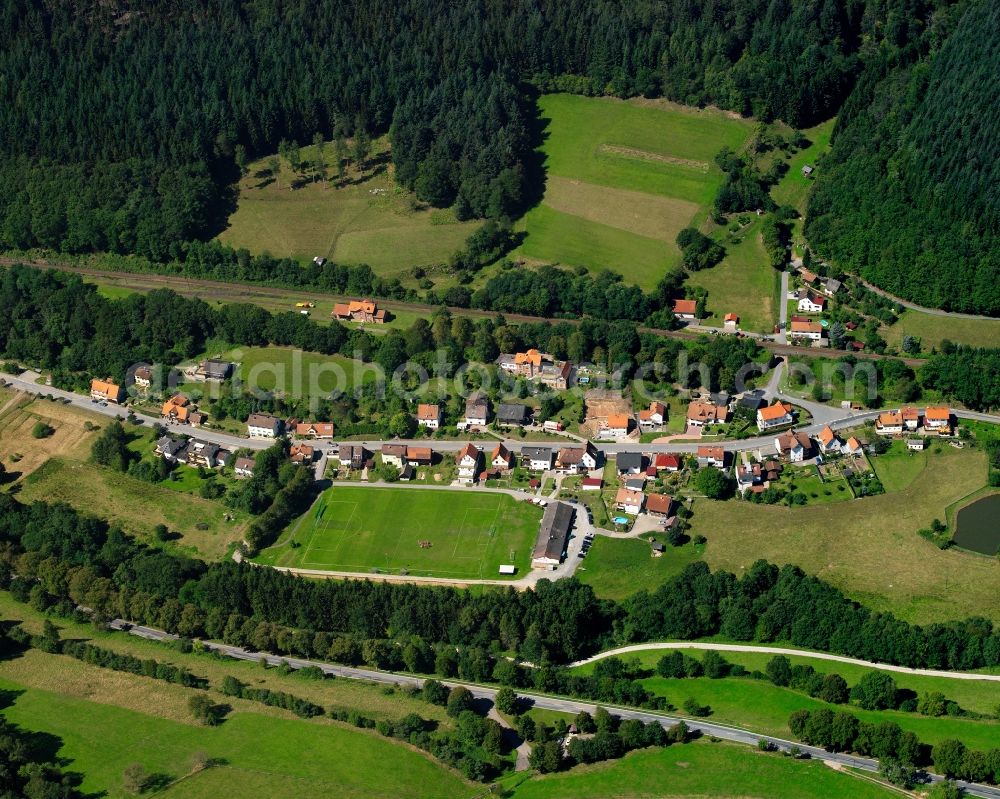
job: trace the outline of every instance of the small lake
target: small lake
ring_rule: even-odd
[[[989,555],[995,555],[1000,549],[1000,493],[982,498],[959,510],[956,519],[956,531],[953,537],[955,544],[967,549]]]

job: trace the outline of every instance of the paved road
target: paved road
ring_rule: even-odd
[[[17,376],[0,372],[0,378],[11,384],[14,389],[24,392],[39,395],[51,395],[58,398],[68,399],[70,404],[77,408],[97,414],[113,418],[126,416],[130,408],[112,404],[102,405],[91,401],[90,397],[24,380]],[[266,449],[273,442],[268,440],[243,438],[205,428],[192,428],[187,426],[175,427],[174,430],[229,449],[248,448],[258,450]],[[162,424],[162,420],[137,412],[136,417],[145,425]]]
[[[338,677],[387,684],[421,687],[424,682],[422,678],[401,674],[344,666],[297,658],[283,658],[275,655],[251,651],[215,642],[202,642],[205,647],[235,659],[256,662],[264,659],[270,666],[285,663],[295,669],[313,666],[320,668],[324,673]],[[762,738],[783,752],[795,747],[814,758],[868,771],[878,771],[878,763],[874,760],[841,753],[833,753],[804,744],[698,719],[682,719],[695,732],[729,741],[756,746]],[[520,691],[519,695],[532,702],[537,708],[573,714],[583,711],[593,714],[598,706],[593,703]],[[601,705],[622,719],[637,719],[647,723],[653,721],[669,727],[681,721],[682,717],[607,705]],[[131,634],[153,641],[172,641],[177,637],[149,627],[128,625],[124,620],[116,619],[109,625],[116,630],[126,629]],[[460,685],[467,687],[475,697],[493,703],[497,689],[459,681],[445,680],[444,684],[449,687]],[[986,799],[1000,799],[1000,788],[958,782],[969,794]],[[937,775],[927,775],[931,781],[941,781]]]
[[[776,343],[784,345],[788,343],[787,335],[788,307],[787,297],[789,289],[789,271],[786,269],[781,272],[780,282],[779,332],[774,336]]]
[[[937,677],[961,680],[1000,682],[1000,674],[987,674],[927,669],[918,669],[869,661],[827,653],[790,648],[728,644],[709,642],[682,642],[654,642],[627,646],[605,651],[591,657],[569,664],[570,667],[582,666],[609,657],[650,650],[670,650],[685,649],[759,653],[778,655],[799,656],[860,666],[886,671],[930,677]]]

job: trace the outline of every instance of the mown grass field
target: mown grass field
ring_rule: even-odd
[[[963,709],[990,715],[994,714],[1000,702],[1000,683],[993,681],[977,681],[891,672],[890,675],[899,688],[913,690],[919,697],[922,693],[940,691],[949,699],[958,702]],[[847,681],[849,686],[856,684],[871,668],[864,666],[826,660],[805,655],[787,655],[792,665],[809,665],[822,674],[838,673]],[[720,651],[718,652],[727,662],[744,666],[749,671],[757,670],[763,672],[773,655],[768,653]],[[644,668],[654,669],[657,663],[669,650],[648,649],[629,653],[622,657],[629,661],[636,661]],[[705,650],[682,650],[689,656],[699,660],[704,658]],[[766,646],[797,648],[793,645],[780,642],[760,644],[753,642],[738,642]],[[593,663],[577,668],[580,673],[591,673],[594,667]]]
[[[909,622],[926,623],[980,615],[1000,622],[1000,607],[995,600],[1000,593],[1000,562],[956,551],[943,551],[916,534],[935,518],[944,519],[946,507],[985,484],[987,463],[981,450],[944,448],[930,455],[929,464],[908,487],[895,492],[850,502],[794,508],[699,500],[694,504],[691,535],[702,534],[708,538],[704,558],[713,568],[723,568],[739,574],[761,557],[775,564],[793,563],[831,583],[875,610],[890,611]]]
[[[267,157],[250,164],[247,175],[240,181],[238,208],[229,220],[229,227],[218,237],[223,243],[255,253],[267,252],[308,262],[316,255],[347,263],[367,263],[381,275],[398,275],[413,267],[445,263],[479,225],[478,221],[458,223],[449,212],[430,209],[417,202],[414,196],[394,183],[391,164],[381,162],[388,160],[388,140],[375,141],[371,162],[377,164],[360,173],[351,165],[341,186],[336,185],[336,169],[329,167],[330,182],[304,182],[294,178],[289,164],[283,160],[277,181],[268,176]],[[316,158],[313,146],[300,148],[304,161]],[[326,144],[325,159],[332,163],[334,157],[332,144]]]
[[[756,799],[889,799],[900,794],[861,778],[833,770],[817,761],[797,761],[733,744],[710,742],[706,740],[659,750],[644,750],[631,753],[621,760],[574,768],[568,772],[534,778],[518,787],[513,794],[514,799],[605,799],[610,796],[625,799],[704,799],[708,797],[752,797]]]
[[[517,565],[519,577],[527,571],[542,512],[539,508],[506,495],[472,491],[423,490],[414,488],[336,487],[327,490],[308,511],[295,522],[275,546],[261,553],[260,562],[272,565],[364,573],[376,569],[392,572],[403,570],[413,575],[447,577],[458,579],[499,578],[498,565],[509,563]]]
[[[280,797],[325,797],[333,795],[355,799],[374,797],[469,797],[476,789],[423,755],[371,733],[364,733],[321,721],[310,723],[292,718],[240,709],[218,727],[205,727],[160,716],[156,705],[137,710],[65,694],[56,682],[50,690],[23,687],[19,682],[0,677],[0,690],[13,700],[2,712],[11,721],[27,729],[57,736],[58,755],[65,770],[84,774],[82,789],[89,794],[103,794],[114,799],[131,795],[123,785],[123,771],[136,762],[167,784],[157,795],[175,799],[199,799],[220,794]],[[223,765],[192,774],[192,763],[199,752]],[[117,675],[130,681],[154,682],[145,678]],[[192,691],[184,689],[183,706]]]
[[[296,397],[325,396],[333,392],[349,391],[357,385],[375,379],[377,372],[377,367],[338,354],[326,355],[284,347],[248,347],[230,352],[225,355],[239,364],[237,376],[246,388],[266,392],[273,391]]]
[[[599,597],[622,601],[641,588],[652,590],[679,573],[688,565],[702,558],[703,547],[690,543],[677,547],[667,546],[667,551],[659,558],[652,558],[650,544],[644,539],[615,539],[598,536],[574,576],[584,583],[591,585]],[[582,492],[580,496],[586,496],[587,492]]]
[[[723,175],[712,159],[724,145],[737,150],[748,138],[752,124],[717,111],[688,108],[668,103],[639,100],[625,101],[558,94],[540,97],[539,106],[545,128],[542,149],[548,179],[542,205],[530,211],[520,224],[528,236],[519,251],[527,258],[585,266],[591,270],[611,269],[646,288],[653,288],[667,269],[678,266],[680,254],[673,240],[682,228],[704,219]]]
[[[887,493],[904,489],[913,483],[927,467],[929,459],[937,456],[926,450],[918,452],[909,450],[903,440],[892,441],[889,451],[877,456],[869,456],[869,460]]]
[[[908,309],[901,314],[896,323],[891,326],[880,328],[880,334],[890,346],[901,348],[903,337],[907,335],[915,336],[921,340],[921,349],[925,354],[933,348],[939,348],[944,340],[948,340],[952,342],[981,347],[995,347],[1000,334],[1000,319],[967,319],[933,315],[919,311]]]
[[[775,281],[779,280],[779,273],[770,267],[760,234],[760,225],[754,216],[754,221],[738,234],[739,241],[735,243],[725,242],[726,256],[721,262],[712,268],[691,273],[686,282],[688,286],[704,288],[708,293],[706,308],[710,315],[700,323],[721,328],[727,313],[736,313],[740,318],[739,325],[741,329],[758,332],[772,332],[779,310],[774,305]]]

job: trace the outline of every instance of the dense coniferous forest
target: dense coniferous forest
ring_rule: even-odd
[[[897,295],[929,306],[994,315],[1000,314],[1000,144],[995,88],[1000,68],[1000,6],[991,2],[963,2],[936,10],[933,20],[923,17],[898,22],[915,28],[904,39],[909,45],[884,49],[870,61],[837,123],[832,153],[823,161],[809,207],[806,231],[817,252],[832,257],[841,268],[857,273]]]
[[[14,188],[0,196],[0,244],[16,247],[43,245],[70,252],[101,250],[135,252],[156,260],[181,257],[185,240],[210,234],[230,209],[237,151],[252,156],[275,151],[281,139],[308,142],[314,134],[391,133],[397,180],[436,205],[454,205],[460,216],[506,217],[516,213],[537,186],[531,171],[533,112],[530,87],[597,94],[662,96],[692,104],[709,104],[803,127],[832,115],[846,99],[867,55],[885,36],[904,45],[915,35],[904,18],[926,19],[930,2],[857,0],[717,0],[711,4],[674,0],[542,0],[404,0],[400,2],[188,0],[140,3],[43,4],[29,0],[0,2],[0,154],[0,184]]]

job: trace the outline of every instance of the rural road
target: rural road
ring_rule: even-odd
[[[1000,322],[1000,318],[982,315],[948,311],[927,307],[905,300],[869,283],[858,276],[858,279],[867,289],[908,309],[934,316],[960,319]]]
[[[771,450],[774,446],[774,434],[738,440],[718,441],[707,439],[701,442],[660,444],[631,442],[625,443],[602,443],[597,447],[609,457],[621,452],[668,453],[695,454],[699,446],[707,445],[718,446],[729,452],[751,451],[760,448]],[[842,410],[778,392],[779,397],[805,408],[821,420],[796,428],[803,433],[816,434],[827,424],[835,431],[856,427],[876,418],[883,411],[879,409],[846,413]],[[38,395],[48,395],[69,400],[75,407],[110,417],[124,417],[129,409],[114,405],[101,406],[92,402],[89,397],[24,380],[16,376],[0,372],[0,377],[17,390]],[[231,449],[245,448],[259,450],[265,449],[273,443],[270,439],[251,439],[218,432],[205,428],[190,428],[182,426],[173,430]],[[342,443],[361,444],[371,451],[377,451],[386,443],[420,446],[431,446],[436,452],[458,452],[467,445],[467,440],[392,439],[388,440],[347,441]],[[503,442],[510,450],[519,452],[525,446],[551,446],[554,450],[566,446],[574,446],[574,442],[544,442],[505,438]],[[953,413],[958,418],[996,424],[1000,424],[1000,416],[954,408]],[[141,414],[136,415],[146,425],[162,423],[160,419]]]
[[[795,747],[816,759],[868,771],[878,771],[878,761],[842,753],[832,753],[816,747],[721,724],[602,704],[609,711],[623,719],[637,719],[645,723],[654,722],[670,727],[682,720],[695,732],[733,742],[754,746],[764,739],[783,752]],[[202,641],[205,648],[235,659],[256,662],[263,660],[274,666],[285,663],[294,669],[317,667],[325,673],[336,677],[388,684],[421,687],[425,679],[408,675],[338,665],[297,658],[285,658],[219,643]],[[584,711],[594,714],[598,705],[594,703],[519,691],[519,696],[531,702],[537,708],[573,714]],[[149,640],[158,641],[173,641],[178,637],[150,627],[130,625],[119,618],[109,623],[112,628]],[[466,686],[477,699],[494,702],[497,689],[480,685],[450,680],[442,680],[447,687]],[[969,795],[991,799],[1000,799],[1000,788],[971,783],[958,782]],[[940,776],[927,774],[931,782],[942,781]]]
[[[963,680],[1000,682],[1000,674],[987,674],[927,669],[918,669],[874,662],[822,652],[789,648],[704,642],[685,642],[654,642],[627,646],[605,651],[591,657],[568,664],[570,668],[585,665],[610,657],[643,651],[688,649],[771,654],[774,655],[799,656],[860,666],[880,670],[920,676],[945,678]]]

